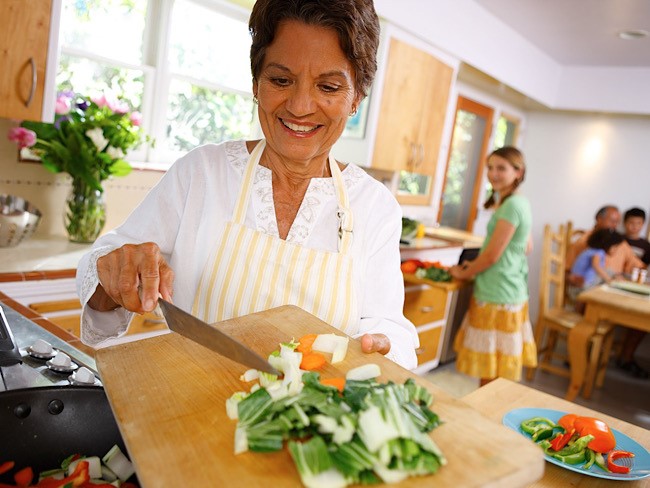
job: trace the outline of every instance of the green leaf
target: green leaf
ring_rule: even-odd
[[[118,159],[111,164],[109,168],[109,172],[114,176],[120,177],[128,175],[132,170],[132,166],[126,161],[122,159]]]

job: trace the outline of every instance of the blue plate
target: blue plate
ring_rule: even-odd
[[[614,480],[638,480],[650,476],[650,454],[643,446],[619,431],[612,429],[616,440],[616,449],[635,453],[631,470],[628,474],[608,473],[594,465],[588,469],[584,469],[581,464],[575,465],[566,464],[552,457],[545,455],[546,460],[563,468],[590,476]],[[531,436],[520,429],[521,422],[534,417],[544,417],[556,422],[567,413],[555,410],[539,408],[519,408],[505,414],[502,421],[504,425],[528,438]]]

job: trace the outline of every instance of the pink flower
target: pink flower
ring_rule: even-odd
[[[139,111],[135,111],[130,114],[130,119],[131,123],[135,126],[140,126],[142,122],[142,115]]]
[[[36,142],[37,138],[36,133],[28,129],[21,127],[14,127],[9,130],[8,135],[9,140],[16,143],[21,149],[27,147],[32,147]]]
[[[55,106],[55,113],[61,115],[68,114],[71,109],[71,99],[68,97],[62,95],[57,98]]]
[[[118,100],[113,94],[109,93],[107,94],[95,95],[91,97],[91,100],[100,107],[107,107],[115,113],[124,114],[129,111],[129,107],[127,103],[121,100]]]

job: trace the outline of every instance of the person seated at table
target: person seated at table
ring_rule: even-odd
[[[599,229],[591,233],[587,241],[587,249],[580,253],[576,259],[571,269],[571,274],[582,277],[583,286],[569,285],[566,290],[572,300],[577,311],[582,313],[584,309],[584,304],[576,300],[577,296],[586,289],[604,283],[609,282],[616,276],[605,267],[605,260],[606,256],[615,253],[617,248],[624,240],[623,235],[615,231],[608,229]]]
[[[606,229],[617,230],[621,220],[621,215],[619,209],[613,205],[606,205],[599,209],[595,216],[595,224],[592,230],[586,232],[577,240],[568,246],[566,257],[565,267],[567,271],[567,284],[575,286],[583,286],[583,277],[571,273],[571,269],[578,255],[587,248],[587,242],[591,234],[595,231],[601,229]],[[636,267],[645,267],[644,263],[636,256],[627,241],[623,241],[616,249],[614,253],[605,255],[605,266],[611,273],[616,274],[631,273],[632,269]]]
[[[644,262],[646,266],[650,265],[650,240],[643,238],[640,234],[645,223],[646,217],[646,213],[642,208],[634,207],[627,210],[624,215],[623,222],[625,233],[625,239],[631,247],[636,256]]]
[[[646,219],[646,214],[644,210],[638,207],[634,207],[629,209],[625,212],[623,221],[625,230],[625,239],[631,247],[634,252],[646,265],[650,265],[650,242],[642,237],[640,234]],[[642,368],[634,359],[635,352],[647,333],[636,329],[627,329],[626,336],[618,363],[619,367],[636,377],[642,378],[646,378],[650,377],[650,373]]]

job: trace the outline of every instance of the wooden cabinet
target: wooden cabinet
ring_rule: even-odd
[[[450,302],[454,289],[448,286],[431,286],[424,284],[411,285],[406,283],[405,290],[404,315],[415,325],[419,336],[420,346],[417,351],[418,365],[416,372],[425,372],[437,366],[439,361],[442,343],[449,316]]]
[[[372,163],[373,168],[390,171],[398,171],[402,170],[427,175],[434,176],[437,167],[454,68],[440,61],[432,55],[393,37],[390,42],[373,154]]]
[[[56,69],[56,59],[60,0],[1,0],[0,5],[0,61],[2,68],[0,72],[0,117],[7,118],[35,120],[50,120],[53,115],[53,103],[54,95],[47,92],[48,85],[54,92],[52,75]]]

